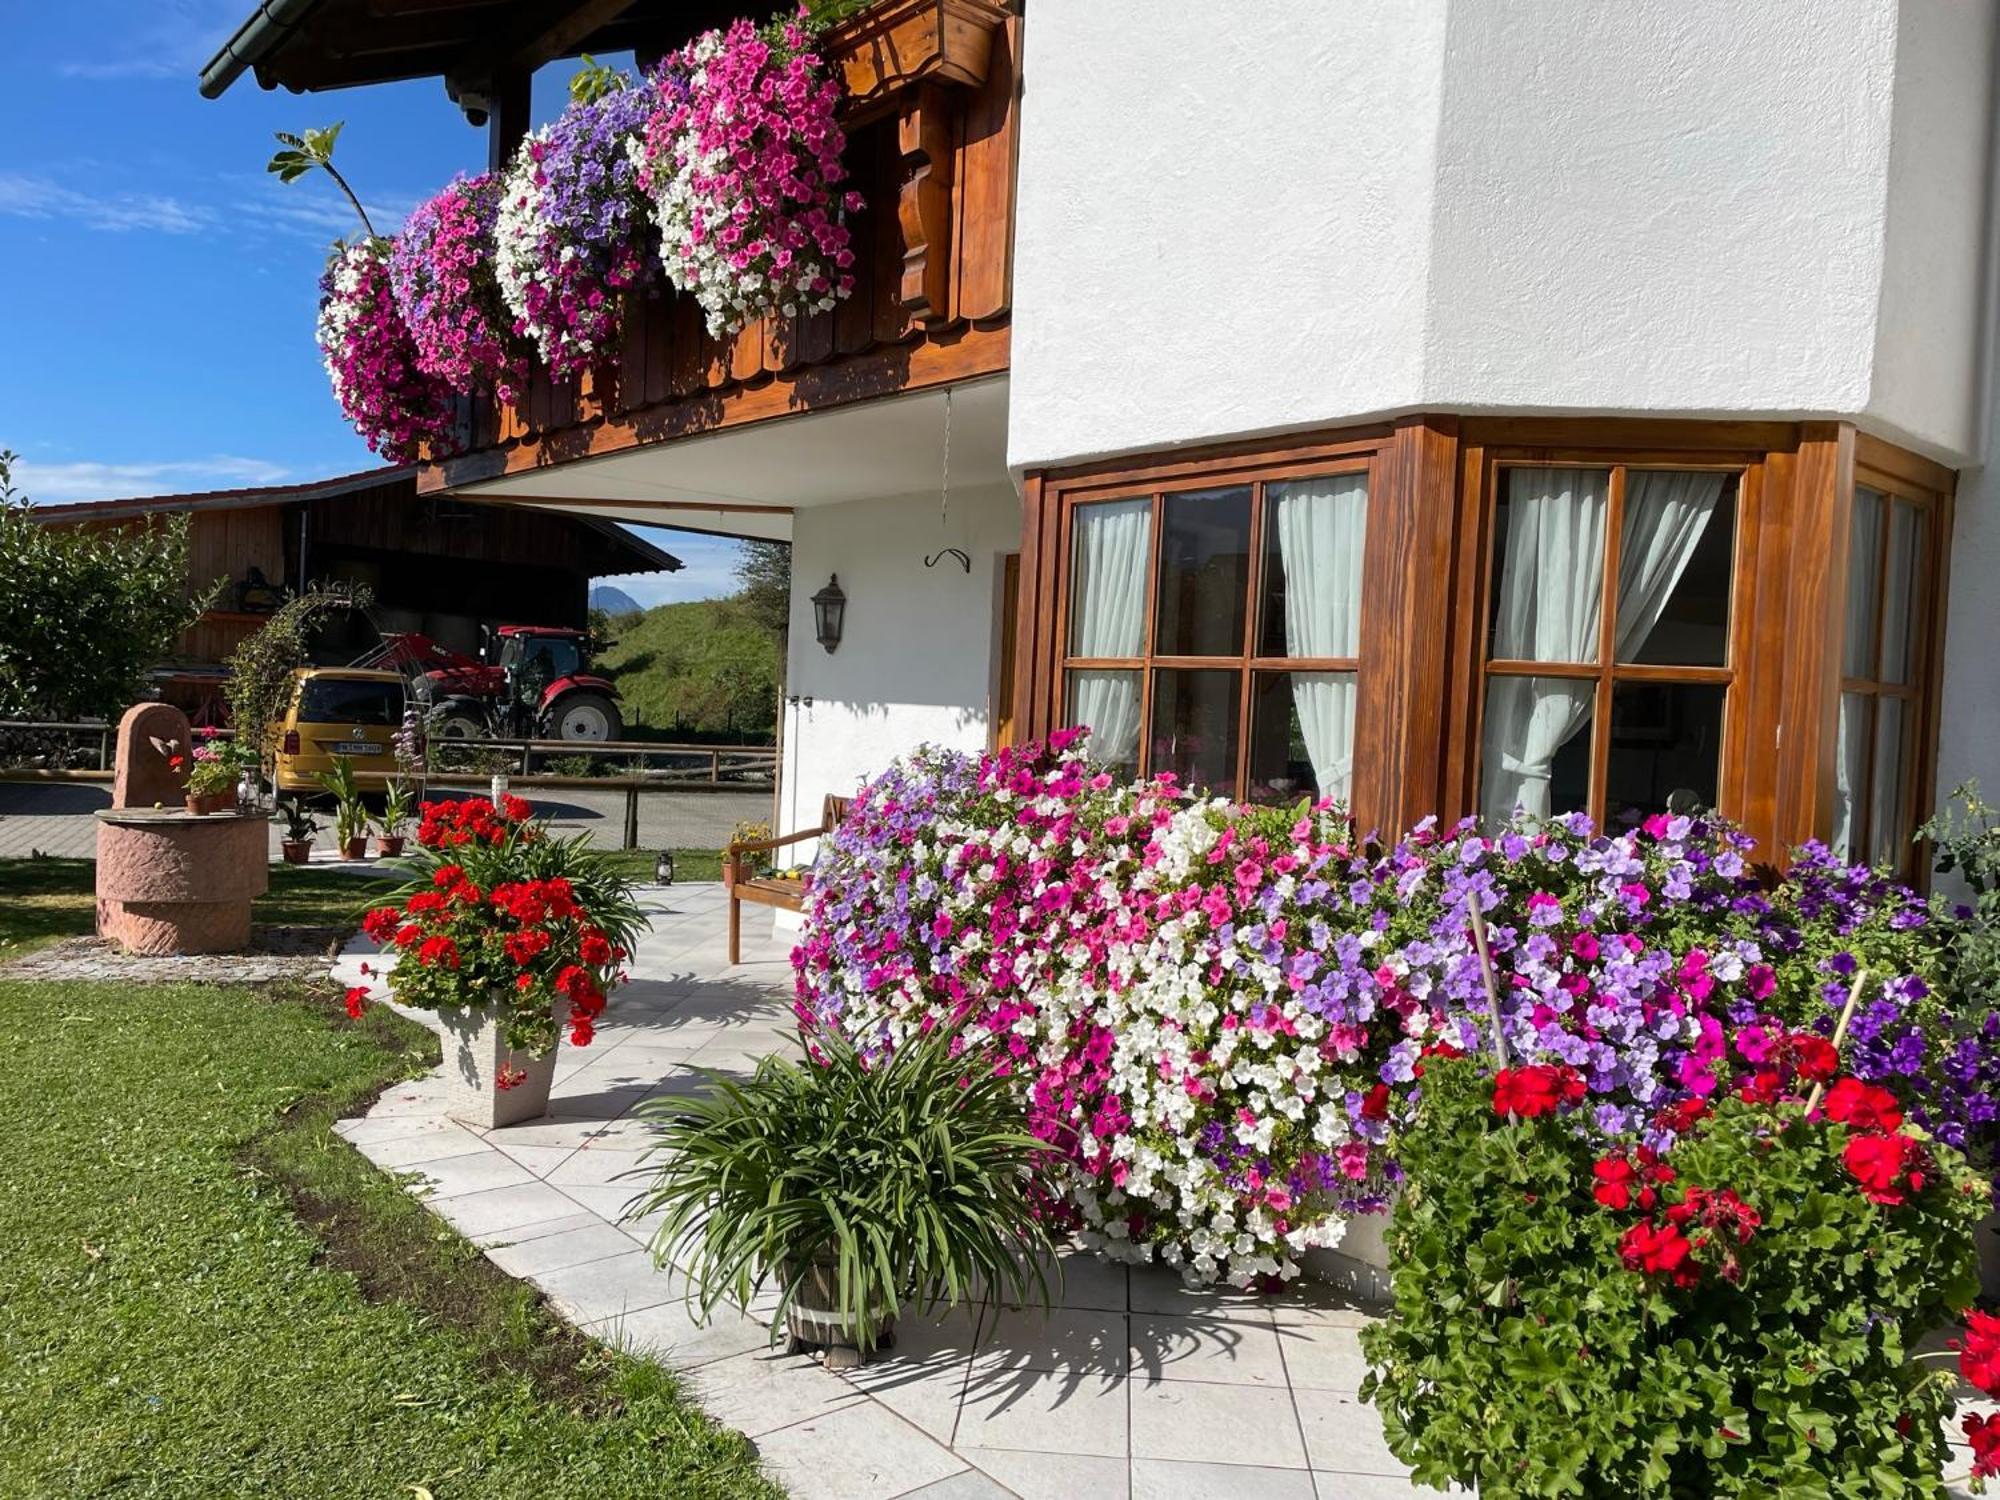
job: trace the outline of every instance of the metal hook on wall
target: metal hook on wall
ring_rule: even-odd
[[[934,568],[940,560],[948,556],[956,558],[960,563],[965,573],[969,575],[970,569],[970,558],[966,552],[956,547],[947,547],[935,554],[925,557],[924,564],[927,568]]]

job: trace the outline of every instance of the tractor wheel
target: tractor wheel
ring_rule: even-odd
[[[484,722],[465,709],[455,708],[445,710],[431,728],[432,736],[437,739],[458,741],[482,739],[486,737],[487,729]]]
[[[596,742],[618,740],[622,733],[622,720],[616,703],[604,694],[588,691],[580,691],[564,695],[557,703],[550,715],[549,727],[553,732],[549,737],[565,741]]]

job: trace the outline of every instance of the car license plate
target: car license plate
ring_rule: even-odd
[[[383,754],[383,745],[365,741],[343,741],[334,743],[332,749],[335,754],[355,756],[371,756]]]

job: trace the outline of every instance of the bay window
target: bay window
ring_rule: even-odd
[[[1955,475],[1846,423],[1414,415],[1376,426],[1027,476],[1023,565],[1032,575],[1019,648],[1030,668],[1018,704],[1030,735],[1087,724],[1095,756],[1137,776],[1168,772],[1210,791],[1275,805],[1324,794],[1350,803],[1363,829],[1406,830],[1426,817],[1543,818],[1579,811],[1612,828],[1627,815],[1712,809],[1740,825],[1774,864],[1807,839],[1828,839],[1843,855],[1923,873],[1912,838],[1932,799],[1944,569]]]
[[[1066,721],[1090,727],[1095,758],[1139,775],[1173,772],[1189,785],[1270,802],[1350,794],[1359,660],[1361,579],[1368,504],[1368,470],[1353,465],[1325,472],[1081,501],[1070,507],[1063,690]]]

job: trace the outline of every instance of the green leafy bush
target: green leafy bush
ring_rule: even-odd
[[[139,696],[146,670],[172,654],[179,633],[198,618],[214,588],[190,590],[187,517],[157,516],[145,524],[112,528],[42,524],[10,483],[14,454],[0,451],[0,717],[68,720],[86,716],[115,718]]]
[[[744,1306],[768,1279],[779,1287],[774,1330],[796,1304],[831,1307],[858,1348],[870,1350],[901,1308],[960,1304],[988,1291],[1022,1303],[1031,1291],[1049,1301],[1042,1265],[1053,1248],[1028,1203],[1034,1162],[1045,1147],[1028,1133],[1010,1085],[978,1054],[955,1053],[949,1034],[941,1030],[872,1062],[838,1037],[815,1041],[820,1058],[808,1064],[767,1056],[747,1081],[707,1072],[711,1092],[695,1099],[668,1097],[644,1108],[659,1128],[657,1174],[635,1213],[666,1215],[652,1242],[656,1260],[680,1259],[704,1316],[732,1293]]]
[[[1532,1102],[1514,1122],[1496,1114],[1494,1079],[1470,1059],[1430,1061],[1417,1123],[1401,1139],[1408,1179],[1389,1232],[1395,1317],[1362,1335],[1373,1371],[1362,1392],[1380,1408],[1389,1446],[1427,1484],[1476,1483],[1484,1500],[1532,1496],[1701,1498],[1939,1497],[1951,1377],[1910,1362],[1913,1342],[1965,1310],[1976,1292],[1972,1232],[1989,1208],[1989,1191],[1956,1153],[1888,1120],[1809,1118],[1801,1100],[1762,1104],[1727,1096],[1660,1159],[1636,1148],[1616,1155],[1575,1116]],[[1866,1151],[1891,1142],[1894,1177],[1872,1173]]]

